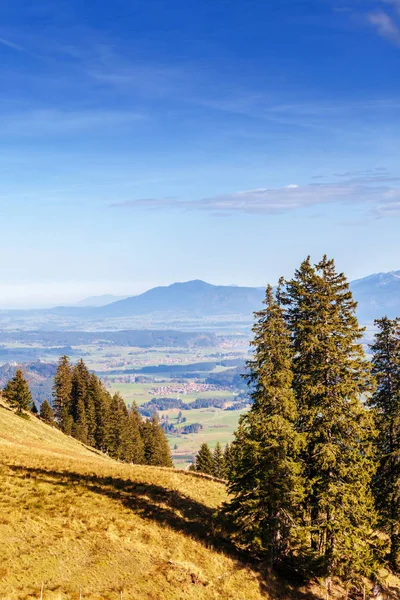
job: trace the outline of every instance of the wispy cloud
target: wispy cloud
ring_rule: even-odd
[[[103,130],[109,127],[127,126],[136,122],[145,120],[147,117],[143,114],[129,111],[107,110],[80,110],[78,111],[70,110],[41,109],[14,113],[3,115],[0,119],[0,127],[2,135],[21,136],[53,135],[74,134],[78,132],[97,129]]]
[[[17,51],[20,52],[25,52],[25,49],[19,45],[6,39],[0,37],[0,44]]]
[[[340,183],[312,184],[301,186],[293,184],[280,188],[263,188],[224,194],[191,201],[161,198],[144,198],[121,202],[115,202],[111,206],[115,207],[137,209],[157,209],[196,210],[205,211],[214,215],[226,215],[242,213],[253,214],[276,215],[327,204],[333,204],[362,205],[368,214],[378,217],[396,214],[397,206],[400,202],[400,188],[391,189],[387,186],[374,184],[384,182],[377,178],[365,184],[351,180]],[[397,182],[400,178],[391,178]]]
[[[400,46],[400,26],[396,22],[392,16],[383,11],[368,13],[368,20],[376,29],[379,35]]]

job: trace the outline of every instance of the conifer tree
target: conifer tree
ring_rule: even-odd
[[[228,477],[233,460],[233,452],[232,445],[228,443],[225,445],[223,457],[224,459],[223,463],[224,465],[224,478],[228,479]]]
[[[68,357],[64,355],[60,357],[54,379],[53,390],[53,402],[55,418],[61,430],[68,435],[71,435],[72,429],[71,401],[72,379],[72,374],[70,362]]]
[[[140,427],[140,432],[143,443],[144,461],[146,465],[152,464],[152,460],[154,444],[153,435],[153,429],[150,420],[146,419],[141,422]]]
[[[213,456],[209,447],[207,443],[203,443],[200,448],[198,453],[196,457],[196,471],[204,473],[209,475],[213,475]]]
[[[131,453],[129,457],[129,461],[135,464],[142,464],[145,462],[144,451],[144,446],[140,431],[141,417],[139,412],[135,403],[133,403],[129,411],[128,420],[128,427],[129,437],[131,445]]]
[[[55,425],[54,417],[54,413],[52,408],[50,404],[47,399],[44,399],[41,405],[40,410],[40,418],[45,422],[51,425]]]
[[[115,393],[112,397],[109,410],[108,429],[108,449],[110,456],[119,460],[124,460],[127,453],[127,409],[124,401],[119,393]]]
[[[374,468],[371,442],[374,432],[371,416],[361,402],[361,395],[371,390],[370,368],[360,342],[364,330],[359,327],[355,313],[356,305],[344,275],[336,272],[334,262],[325,257],[313,268],[309,258],[303,262],[292,280],[287,283],[287,291],[282,297],[287,306],[287,322],[292,333],[293,351],[293,386],[298,402],[298,429],[305,437],[305,448],[302,456],[306,481],[305,505],[312,552],[319,561],[326,576],[336,575],[348,579],[367,574],[374,564],[372,548],[373,543],[371,529],[375,519],[370,492],[370,483]]]
[[[283,559],[293,548],[298,532],[299,513],[298,508],[303,492],[299,454],[301,439],[295,428],[297,416],[296,401],[292,389],[292,362],[290,334],[285,322],[283,310],[280,304],[274,297],[272,288],[268,286],[264,302],[265,308],[255,314],[256,320],[253,330],[254,336],[252,343],[255,349],[254,356],[248,363],[248,382],[251,387],[252,407],[249,413],[242,417],[232,447],[231,463],[228,472],[228,490],[233,497],[224,511],[236,531],[234,536],[239,543],[267,556],[271,565]]]
[[[172,467],[173,465],[170,451],[167,439],[164,431],[159,421],[158,414],[154,412],[150,420],[146,420],[141,423],[140,430],[144,446],[144,459],[146,464],[156,466]]]
[[[399,460],[400,450],[400,319],[391,320],[386,317],[375,321],[378,331],[375,336],[375,341],[371,348],[373,352],[372,364],[377,386],[369,404],[374,408],[375,421],[378,432],[376,443],[377,449],[378,468],[374,480],[374,488],[376,503],[380,517],[380,525],[390,538],[390,562],[392,569],[399,572],[400,566],[400,465]]]
[[[164,431],[160,424],[157,413],[154,413],[151,418],[152,440],[153,445],[151,458],[148,464],[167,467],[172,467],[173,465],[168,442]]]
[[[98,449],[105,452],[107,449],[109,422],[109,411],[111,399],[110,395],[104,387],[98,377],[93,372],[90,376],[89,390],[88,390],[94,409],[95,427],[92,426],[91,432],[94,437],[94,446]]]
[[[4,389],[4,394],[8,401],[10,402],[11,406],[17,409],[17,413],[21,414],[25,411],[30,411],[32,407],[32,396],[28,384],[23,375],[22,369],[18,368],[15,373],[14,377],[8,381]]]
[[[83,398],[78,396],[74,408],[74,418],[72,426],[72,436],[74,437],[86,445],[88,442],[88,428],[87,424],[85,404]]]
[[[72,435],[84,443],[89,443],[88,437],[89,429],[89,425],[92,426],[92,421],[94,417],[93,410],[89,415],[87,410],[88,402],[90,379],[90,374],[82,358],[72,369],[71,386],[71,390],[70,413],[73,419]]]
[[[218,441],[213,452],[213,473],[214,477],[222,479],[225,476],[224,457],[223,452],[221,446]]]

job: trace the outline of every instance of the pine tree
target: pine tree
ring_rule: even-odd
[[[74,409],[74,420],[72,426],[72,436],[74,437],[86,445],[88,442],[88,428],[87,424],[85,404],[82,397],[78,397]]]
[[[224,478],[227,479],[229,475],[233,461],[233,452],[232,445],[228,443],[225,445],[223,457],[224,459],[223,463],[224,465]]]
[[[111,399],[110,395],[96,375],[93,372],[90,376],[89,392],[88,392],[92,400],[94,411],[95,427],[93,427],[91,432],[94,438],[94,442],[93,443],[96,448],[104,452],[107,450],[108,424]]]
[[[196,471],[211,475],[213,475],[213,457],[209,447],[207,443],[203,443],[200,448],[198,453],[196,457]]]
[[[164,431],[159,421],[157,413],[154,413],[150,420],[146,420],[141,423],[140,431],[144,446],[144,459],[146,464],[156,466],[172,467],[173,465],[170,451],[167,439]]]
[[[334,262],[325,257],[313,268],[309,258],[303,262],[292,280],[287,283],[287,292],[281,296],[287,306],[287,318],[293,341],[293,386],[298,402],[298,430],[306,437],[303,458],[306,487],[305,505],[312,552],[319,561],[326,576],[338,575],[347,580],[367,573],[373,566],[371,529],[375,519],[370,492],[370,483],[374,468],[371,442],[374,432],[371,416],[361,402],[361,395],[371,390],[370,368],[360,342],[364,330],[359,327],[355,313],[356,305],[344,275],[336,273]]]
[[[142,464],[145,462],[144,451],[144,446],[140,431],[141,417],[139,412],[135,403],[133,403],[129,411],[128,420],[128,427],[129,435],[131,446],[131,452],[129,460],[135,464]]]
[[[72,371],[68,356],[64,356],[60,357],[54,379],[53,390],[53,403],[56,422],[57,422],[61,430],[68,435],[70,435],[72,431],[71,398],[72,382]]]
[[[213,473],[214,477],[222,479],[225,474],[224,457],[223,452],[221,446],[219,442],[217,442],[213,454]]]
[[[157,413],[154,413],[151,418],[152,436],[153,445],[151,458],[149,464],[158,466],[171,467],[173,466],[171,455],[168,442],[164,431],[160,424]]]
[[[391,320],[385,317],[375,321],[378,331],[375,336],[375,341],[371,348],[373,352],[372,365],[377,384],[377,388],[371,399],[370,404],[374,409],[375,421],[378,432],[376,444],[377,448],[378,469],[374,479],[374,488],[376,503],[380,517],[380,525],[390,538],[390,564],[395,571],[399,571],[400,567],[400,466],[399,462],[400,450],[400,319]]]
[[[82,358],[72,369],[71,390],[70,413],[73,419],[72,435],[84,443],[89,443],[88,436],[89,430],[89,426],[92,426],[92,421],[94,417],[92,410],[89,414],[87,409],[88,403],[90,380],[90,374]]]
[[[127,442],[127,417],[128,415],[125,403],[120,394],[116,392],[112,397],[110,405],[108,424],[108,451],[111,457],[120,460],[124,460],[128,451],[126,446]]]
[[[9,380],[4,389],[4,395],[10,403],[12,407],[16,408],[18,414],[22,414],[25,411],[30,411],[32,407],[32,396],[27,382],[24,378],[22,370],[18,368],[15,373],[14,377],[10,380]]]
[[[47,399],[44,399],[41,405],[40,410],[40,418],[45,422],[51,425],[55,425],[54,417],[54,413],[52,408],[50,404]]]
[[[255,314],[256,320],[253,330],[254,336],[252,343],[255,349],[254,356],[248,363],[248,382],[251,387],[252,407],[249,413],[242,417],[233,443],[228,474],[228,490],[233,497],[224,511],[236,531],[234,536],[239,543],[267,556],[271,565],[283,559],[292,549],[298,533],[295,528],[299,520],[298,506],[303,494],[299,454],[301,439],[295,428],[297,416],[296,402],[292,389],[292,362],[290,334],[285,323],[283,309],[273,295],[272,288],[268,286],[263,310]]]
[[[154,445],[153,434],[153,429],[150,420],[146,419],[141,422],[140,427],[140,432],[143,443],[144,463],[148,465],[152,463],[152,458]]]

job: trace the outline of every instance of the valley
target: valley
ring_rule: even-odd
[[[89,299],[90,306],[60,307],[52,309],[17,311],[0,311],[0,385],[4,385],[15,370],[17,364],[22,365],[26,373],[38,407],[45,398],[51,399],[52,380],[58,356],[65,354],[74,362],[83,357],[89,369],[95,371],[110,392],[120,392],[128,406],[135,402],[146,417],[156,410],[167,433],[175,466],[188,469],[202,443],[207,442],[212,449],[218,441],[223,445],[232,441],[239,417],[247,407],[247,385],[240,376],[244,371],[245,361],[250,357],[249,348],[253,311],[260,307],[264,292],[261,288],[243,288],[232,286],[214,286],[198,280],[150,290],[140,296],[119,300],[103,305],[104,297]],[[367,351],[374,332],[371,315],[380,316],[380,311],[397,312],[400,276],[396,272],[375,275],[353,282],[352,287],[359,302],[358,311],[366,326],[365,347]],[[184,403],[184,423],[176,423],[180,409],[170,404],[175,401]],[[169,400],[168,408],[159,404],[160,399]],[[200,399],[208,402],[199,405]]]

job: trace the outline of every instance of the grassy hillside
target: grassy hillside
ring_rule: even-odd
[[[213,549],[214,542],[209,526],[212,513],[225,497],[224,486],[218,482],[172,470],[119,464],[87,448],[34,418],[26,420],[14,414],[0,400],[0,598],[9,600],[39,598],[43,580],[44,599],[79,598],[80,588],[84,599],[119,599],[121,590],[125,599],[256,599],[269,597],[260,575],[224,552]]]
[[[32,417],[28,420],[15,415],[0,398],[0,600],[39,600],[43,583],[43,600],[75,600],[107,600],[130,600],[230,600],[291,599],[314,600],[324,597],[323,589],[316,585],[303,589],[296,589],[242,561],[220,540],[214,538],[209,524],[215,509],[226,498],[224,485],[206,477],[170,469],[120,464],[83,445]],[[391,579],[392,598],[398,597],[398,580]],[[344,597],[340,588],[336,585],[334,598]]]

